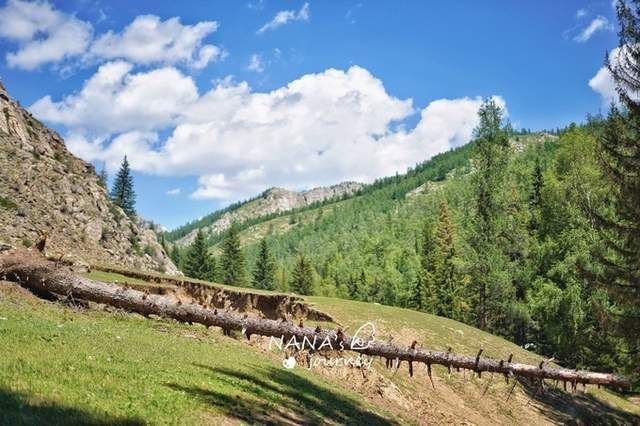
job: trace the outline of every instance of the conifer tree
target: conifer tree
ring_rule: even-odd
[[[208,280],[213,281],[215,273],[215,266],[213,258],[208,253],[204,234],[201,229],[199,229],[194,240],[194,241],[188,249],[183,262],[183,271],[188,277],[204,280]]]
[[[313,273],[311,264],[304,254],[301,253],[296,261],[291,277],[290,287],[293,292],[304,295],[308,295],[312,293],[313,285]]]
[[[530,229],[537,230],[540,225],[540,210],[542,199],[543,177],[543,173],[540,158],[537,156],[532,174],[532,179],[531,192],[529,198],[531,217],[529,223]]]
[[[448,204],[445,200],[441,205],[438,225],[436,233],[436,250],[433,269],[436,304],[436,314],[452,318],[457,317],[456,302],[458,295],[454,260],[455,256],[454,237],[454,228]]]
[[[422,235],[422,245],[420,248],[420,263],[421,267],[417,274],[412,294],[410,300],[411,307],[417,310],[422,311],[433,312],[434,308],[434,289],[433,285],[434,265],[435,241],[433,234],[433,227],[430,222],[426,222],[423,228]]]
[[[234,222],[228,230],[223,241],[222,246],[221,269],[220,274],[223,284],[237,286],[243,286],[247,284],[244,253],[242,251],[237,224]]]
[[[135,206],[135,201],[136,195],[134,189],[134,182],[126,155],[115,178],[111,193],[111,198],[114,203],[121,208],[129,217],[133,217],[136,215]]]
[[[182,269],[181,262],[182,261],[181,256],[181,252],[177,245],[175,244],[174,244],[171,250],[169,255],[174,264],[180,269]]]
[[[479,328],[486,329],[490,320],[501,315],[502,308],[501,304],[506,303],[504,292],[508,286],[500,269],[505,260],[503,254],[496,243],[498,232],[498,220],[501,211],[500,198],[505,168],[508,161],[509,145],[509,127],[503,125],[502,109],[491,99],[484,102],[479,109],[480,122],[475,131],[476,143],[475,165],[477,170],[474,176],[475,204],[475,214],[474,221],[475,231],[470,241],[475,254],[471,274],[476,292],[476,319]]]
[[[606,63],[615,84],[623,110],[612,106],[598,141],[600,165],[609,186],[607,205],[613,208],[597,214],[598,223],[606,241],[606,249],[600,255],[601,270],[597,274],[598,281],[605,286],[620,308],[618,324],[629,345],[629,352],[635,360],[635,373],[640,376],[640,307],[640,139],[638,136],[640,127],[640,45],[640,1],[634,0],[631,5],[619,0],[617,6],[617,14],[620,27],[618,52],[615,59]]]
[[[255,268],[253,274],[253,287],[260,289],[273,290],[276,288],[276,271],[275,262],[269,248],[266,238],[263,238],[261,242]]]

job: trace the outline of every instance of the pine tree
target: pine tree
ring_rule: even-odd
[[[480,120],[479,126],[475,129],[476,143],[475,165],[477,170],[474,176],[475,202],[474,233],[470,241],[475,254],[471,274],[476,292],[476,319],[479,328],[486,329],[490,320],[501,315],[505,287],[504,278],[499,266],[504,263],[504,257],[496,243],[498,232],[498,219],[501,211],[500,198],[504,176],[504,170],[508,161],[509,147],[509,127],[503,126],[502,109],[491,99],[482,104],[478,112]]]
[[[290,287],[293,292],[304,295],[309,295],[312,293],[313,285],[313,273],[311,264],[303,254],[300,254],[294,266],[292,273]]]
[[[206,244],[205,237],[201,229],[199,229],[194,240],[194,241],[188,249],[183,262],[183,271],[188,277],[204,280],[208,280],[213,281],[215,274],[215,264],[213,258],[208,254],[208,250]]]
[[[136,195],[134,189],[134,183],[127,157],[125,155],[120,169],[117,174],[111,191],[111,198],[114,203],[121,208],[129,217],[133,217],[136,215],[135,206],[135,201]]]
[[[260,289],[273,290],[276,288],[276,270],[275,263],[271,254],[266,238],[261,241],[257,260],[253,275],[253,287]]]
[[[224,284],[238,286],[243,286],[247,284],[244,253],[242,251],[237,224],[234,222],[228,230],[223,241],[222,246],[221,268],[220,275]]]
[[[633,6],[621,1],[617,4],[617,13],[620,26],[619,53],[614,61],[607,61],[607,65],[615,83],[620,102],[624,108],[621,112],[616,106],[612,106],[598,141],[600,165],[609,186],[607,205],[613,208],[597,214],[598,224],[606,241],[606,249],[600,254],[601,269],[598,273],[598,281],[603,284],[617,303],[620,310],[618,324],[629,345],[629,352],[635,360],[635,373],[640,376],[640,309],[640,142],[638,135],[640,127],[640,100],[638,96],[640,87],[640,1],[634,0]]]

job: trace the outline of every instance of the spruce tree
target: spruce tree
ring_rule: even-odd
[[[242,250],[237,225],[235,221],[228,230],[224,238],[222,245],[221,269],[220,274],[223,283],[227,285],[239,286],[243,286],[247,284],[244,254]]]
[[[297,259],[292,272],[290,287],[293,292],[304,295],[309,295],[312,293],[313,285],[313,273],[311,264],[304,254],[300,254]]]
[[[135,201],[136,195],[134,189],[134,182],[126,155],[115,178],[111,193],[111,198],[114,203],[121,208],[129,217],[133,217],[136,215],[135,206]]]
[[[618,325],[629,346],[628,351],[635,360],[635,373],[640,376],[640,302],[640,139],[640,99],[638,95],[640,88],[640,1],[636,0],[630,5],[620,0],[617,5],[617,14],[620,27],[619,36],[619,50],[616,59],[606,63],[615,84],[623,110],[612,106],[598,141],[600,165],[608,185],[607,204],[610,208],[597,214],[599,226],[605,239],[606,249],[600,253],[601,267],[597,274],[597,280],[604,285],[618,305]]]
[[[261,242],[255,268],[253,274],[253,279],[252,283],[254,288],[269,290],[274,290],[276,287],[276,271],[275,262],[269,248],[266,238],[263,238]]]
[[[433,234],[433,227],[430,222],[426,222],[423,227],[422,234],[422,243],[419,254],[421,267],[417,274],[413,290],[410,299],[410,304],[412,308],[421,311],[433,312],[434,308],[434,289],[433,285],[434,269],[435,240]]]
[[[210,255],[209,256],[204,234],[201,229],[199,229],[193,242],[189,248],[183,261],[183,271],[188,277],[204,280],[214,281],[215,269],[214,259]]]

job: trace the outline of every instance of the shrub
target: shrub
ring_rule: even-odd
[[[12,200],[6,197],[4,197],[0,196],[0,208],[3,208],[7,210],[13,210],[17,208],[17,204]]]

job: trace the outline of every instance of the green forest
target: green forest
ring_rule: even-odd
[[[612,371],[622,369],[640,383],[639,329],[640,323],[640,102],[629,94],[640,90],[639,33],[633,13],[621,8],[621,46],[634,46],[618,65],[609,65],[620,92],[620,104],[612,106],[606,116],[588,116],[584,123],[549,132],[513,131],[500,108],[489,98],[479,110],[479,123],[472,142],[423,162],[404,174],[380,179],[349,198],[333,200],[302,209],[234,224],[226,234],[205,235],[200,231],[193,245],[184,249],[172,246],[172,257],[187,275],[230,284],[305,294],[333,296],[402,307],[453,318],[504,337],[570,367]],[[195,222],[166,235],[169,242],[220,217],[220,211],[199,222]],[[266,231],[260,241],[242,239],[259,228]],[[290,218],[285,230],[272,225],[279,216]]]

